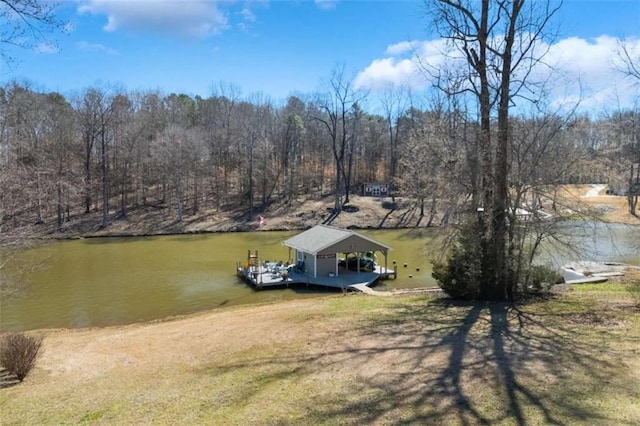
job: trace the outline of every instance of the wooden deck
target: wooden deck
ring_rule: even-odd
[[[350,271],[343,268],[339,268],[337,276],[325,276],[313,277],[301,272],[296,272],[289,268],[285,279],[282,274],[282,268],[277,268],[261,266],[256,268],[246,268],[238,266],[237,271],[237,275],[242,278],[253,287],[257,289],[278,288],[297,286],[309,286],[341,289],[344,291],[350,290],[359,291],[363,291],[363,287],[369,287],[377,281],[381,279],[386,279],[396,276],[396,271],[379,266],[372,272],[356,271]]]

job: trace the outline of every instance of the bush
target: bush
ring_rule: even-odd
[[[10,333],[5,335],[0,343],[0,365],[8,372],[16,376],[21,383],[34,366],[41,353],[42,343],[42,337],[33,336],[29,336],[22,333]]]
[[[551,288],[555,284],[563,282],[563,276],[554,268],[547,265],[532,265],[529,272],[529,282],[528,293],[547,293]]]
[[[478,236],[480,232],[475,223],[466,223],[462,228],[456,245],[452,249],[450,255],[445,263],[434,263],[432,275],[444,292],[449,296],[456,299],[463,299],[472,300],[477,298],[480,291],[481,269],[481,255]]]

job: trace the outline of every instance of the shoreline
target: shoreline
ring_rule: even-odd
[[[176,223],[171,206],[143,206],[129,209],[125,217],[114,211],[109,214],[110,221],[106,228],[101,227],[101,212],[93,210],[89,213],[72,212],[70,220],[57,229],[54,218],[49,218],[42,224],[18,223],[12,232],[33,235],[35,239],[64,240],[101,237],[118,238],[227,233],[265,231],[292,231],[308,229],[319,224],[327,224],[341,228],[362,230],[443,228],[450,225],[442,224],[443,211],[436,212],[433,216],[420,216],[420,208],[416,200],[399,197],[367,197],[352,194],[349,207],[331,218],[334,202],[331,196],[297,200],[289,203],[275,202],[263,208],[255,208],[252,219],[246,209],[232,208],[226,210],[202,208],[195,213],[185,213],[183,223]],[[627,197],[601,194],[607,188],[601,185],[572,185],[562,188],[560,197],[562,209],[553,214],[571,218],[577,215],[606,223],[640,225],[640,217],[631,215],[628,210]],[[264,218],[264,222],[259,221],[260,216]]]
[[[55,240],[59,241],[104,238],[138,238],[166,236],[204,235],[244,233],[259,232],[271,233],[272,232],[286,232],[303,231],[311,227],[287,227],[288,228],[252,229],[211,230],[201,230],[178,232],[173,232],[143,233],[139,234],[135,233],[122,233],[70,235],[68,236],[38,237],[38,239],[45,240]],[[404,226],[396,227],[385,227],[363,226],[352,225],[345,228],[352,230],[364,230],[387,231],[399,230],[422,229],[446,229],[446,227],[431,226],[427,227]]]

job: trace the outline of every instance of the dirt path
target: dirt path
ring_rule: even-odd
[[[629,211],[627,198],[623,196],[611,195],[601,193],[606,189],[606,185],[599,184],[595,185],[566,185],[561,192],[564,196],[566,205],[575,206],[577,211],[594,210],[600,219],[613,223],[622,223],[627,224],[640,225],[640,217],[631,215]]]
[[[600,185],[593,185],[593,187],[589,190],[586,193],[583,197],[589,198],[598,196],[600,192],[606,188],[606,185],[598,184]]]

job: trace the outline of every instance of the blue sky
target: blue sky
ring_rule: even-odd
[[[279,103],[294,93],[310,93],[317,89],[338,65],[344,65],[358,87],[376,92],[389,84],[407,85],[418,91],[423,90],[429,83],[416,73],[415,58],[432,55],[438,44],[428,29],[420,1],[326,0],[322,1],[144,0],[125,1],[103,0],[65,0],[58,7],[59,16],[69,22],[67,34],[54,34],[57,46],[42,45],[37,49],[10,51],[18,61],[10,67],[1,63],[0,81],[29,80],[39,89],[70,94],[96,84],[117,84],[132,90],[159,89],[163,92],[209,96],[220,82],[235,83],[246,96],[259,92]],[[549,58],[567,73],[569,83],[554,95],[565,100],[580,97],[587,108],[611,108],[618,104],[627,105],[637,97],[639,89],[613,70],[614,54],[618,41],[623,40],[640,55],[640,0],[566,0],[557,20],[560,35],[549,47]]]

